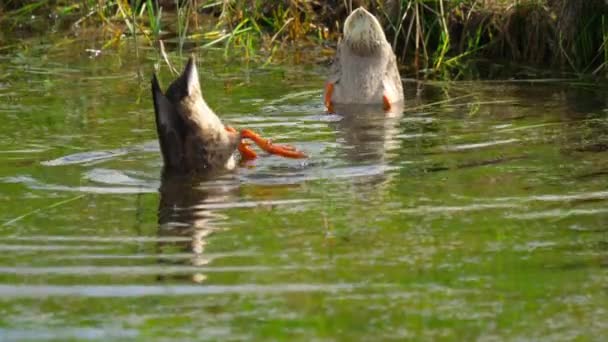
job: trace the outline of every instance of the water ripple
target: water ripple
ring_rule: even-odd
[[[72,286],[34,285],[0,285],[0,298],[44,298],[52,296],[84,297],[111,298],[129,297],[160,296],[207,295],[230,294],[269,294],[319,292],[326,292],[333,293],[353,290],[356,286],[352,284],[322,284],[289,283],[285,284],[263,285],[250,284],[232,285],[169,285],[165,286],[155,285],[76,285]]]
[[[133,194],[156,193],[159,186],[151,184],[146,186],[145,185],[137,186],[124,186],[120,187],[116,186],[74,186],[50,184],[40,183],[36,181],[27,185],[32,189],[47,190],[71,192],[79,192],[97,194]]]
[[[499,140],[477,143],[465,144],[448,146],[444,147],[444,151],[460,151],[490,147],[492,146],[508,144],[521,141],[518,139],[507,139],[503,140]]]
[[[245,208],[251,208],[269,206],[298,204],[316,202],[316,200],[312,199],[294,199],[292,200],[276,200],[254,201],[228,202],[211,203],[199,204],[192,207],[199,210],[220,209]]]
[[[492,209],[496,209],[515,208],[519,206],[512,204],[505,204],[497,203],[493,204],[489,203],[484,204],[482,203],[475,203],[470,205],[458,206],[420,206],[415,208],[411,208],[401,209],[400,212],[402,213],[420,215],[430,213],[446,213],[463,212],[478,211]]]
[[[98,254],[88,254],[66,255],[60,255],[49,257],[50,259],[59,260],[142,260],[163,258],[161,259],[184,260],[191,259],[192,257],[197,256],[197,253],[167,253],[159,254],[154,253],[150,254],[130,254],[126,255]],[[241,251],[243,252],[223,253],[204,253],[204,257],[209,260],[225,258],[240,257],[250,257],[255,255],[257,253]]]
[[[0,244],[0,251],[4,251],[13,253],[18,252],[28,252],[35,251],[33,252],[54,251],[77,251],[82,250],[86,251],[93,250],[107,250],[111,248],[111,246],[102,246],[80,245],[75,246],[57,245],[10,245]]]
[[[523,220],[531,220],[549,218],[560,219],[573,216],[595,215],[608,213],[608,208],[597,208],[593,209],[558,209],[543,211],[533,212],[514,214],[513,213],[505,215],[507,218]]]
[[[60,157],[52,160],[40,162],[43,166],[58,166],[88,163],[98,161],[102,161],[114,158],[125,155],[129,152],[126,150],[119,150],[97,151],[91,151],[73,154]]]
[[[4,341],[43,340],[111,340],[129,338],[134,338],[139,336],[139,331],[134,329],[123,329],[119,327],[113,327],[110,329],[107,327],[100,328],[66,327],[62,327],[59,329],[43,329],[37,328],[24,330],[20,329],[6,329],[0,328],[0,335]]]
[[[230,273],[234,272],[241,273],[248,273],[271,272],[285,270],[320,270],[327,269],[327,267],[311,266],[236,266],[210,267],[188,266],[174,266],[153,265],[149,266],[65,266],[37,267],[0,267],[0,274],[21,275],[73,275],[77,276],[86,275],[110,275],[114,276],[123,275],[131,276],[152,275],[174,275],[194,273]]]
[[[162,237],[148,236],[96,236],[92,235],[80,236],[58,236],[36,235],[32,235],[28,236],[15,236],[3,237],[3,241],[47,241],[80,242],[108,242],[117,243],[115,242],[128,243],[155,242],[174,242],[191,241],[191,238],[175,236]]]
[[[600,200],[604,200],[608,199],[608,191],[598,191],[594,192],[588,192],[565,194],[553,194],[539,195],[516,197],[508,197],[496,198],[492,201],[507,202],[531,202],[535,201],[544,202],[556,202],[579,201]]]

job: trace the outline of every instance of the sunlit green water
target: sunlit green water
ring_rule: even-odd
[[[131,46],[90,58],[88,42],[56,47],[37,45],[25,52],[15,48],[0,54],[0,208],[0,340],[288,340],[375,340],[392,339],[435,340],[601,340],[608,332],[608,122],[605,87],[571,81],[406,83],[408,99],[404,115],[385,119],[372,115],[351,118],[325,114],[321,102],[324,66],[264,67],[223,60],[222,53],[199,53],[199,69],[207,102],[232,126],[253,128],[276,140],[293,144],[311,154],[310,160],[298,161],[267,157],[218,180],[192,185],[179,180],[160,181],[161,160],[156,139],[149,84],[156,53],[144,50],[136,57]],[[161,80],[165,88],[172,77],[163,68]]]

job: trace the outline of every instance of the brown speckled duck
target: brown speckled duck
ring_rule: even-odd
[[[191,173],[206,173],[212,171],[230,170],[235,168],[236,164],[234,153],[237,149],[245,160],[256,158],[256,154],[243,139],[250,139],[267,152],[290,158],[303,158],[307,156],[289,145],[276,145],[247,129],[237,132],[234,128],[224,125],[203,99],[194,58],[190,57],[184,71],[169,87],[164,95],[161,90],[155,74],[152,80],[152,92],[155,111],[157,131],[166,172]]]
[[[385,110],[390,110],[393,104],[403,102],[403,87],[397,64],[395,55],[377,18],[363,8],[358,8],[349,15],[344,23],[343,38],[338,44],[337,50],[325,88],[325,104],[329,112],[333,112],[333,106],[340,104],[375,104],[382,105]]]

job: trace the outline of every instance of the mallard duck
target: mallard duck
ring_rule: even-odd
[[[389,110],[393,104],[403,102],[403,87],[397,64],[395,55],[377,18],[362,7],[352,12],[344,22],[343,38],[338,44],[336,53],[325,88],[324,102],[329,112],[333,112],[333,106],[337,104],[382,104],[385,110]]]
[[[190,57],[183,72],[168,88],[165,94],[161,91],[156,75],[152,78],[152,92],[155,111],[157,132],[164,162],[165,171],[171,172],[202,173],[219,170],[230,170],[235,168],[236,164],[234,153],[238,148],[242,159],[254,159],[257,155],[242,139],[250,139],[267,152],[290,158],[305,158],[305,154],[290,146],[284,145],[275,145],[252,131],[247,129],[237,132],[234,128],[224,125],[217,115],[212,111],[203,98],[200,86],[198,74],[194,58]]]

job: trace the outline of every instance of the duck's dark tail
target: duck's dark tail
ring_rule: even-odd
[[[156,75],[154,74],[152,79],[151,86],[155,112],[155,117],[157,133],[164,162],[165,169],[178,169],[182,161],[184,151],[183,148],[183,138],[185,135],[184,128],[184,124],[175,107],[163,93],[159,85]]]

